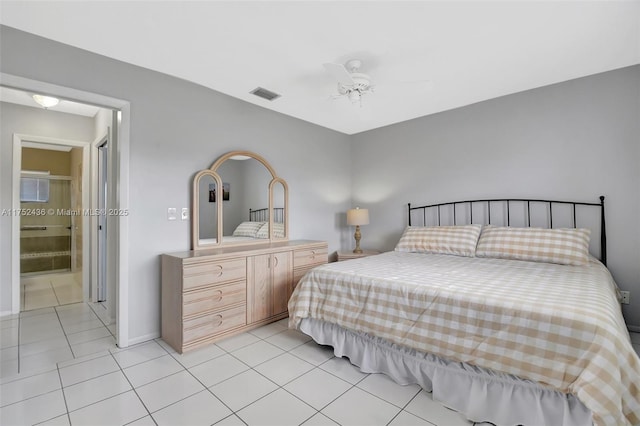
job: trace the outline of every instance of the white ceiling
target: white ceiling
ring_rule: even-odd
[[[0,86],[0,101],[31,107],[43,109],[43,107],[36,103],[32,97],[34,93],[30,93],[22,91]],[[49,107],[48,110],[61,112],[89,117],[94,117],[100,108],[98,107],[66,100],[60,100],[60,103],[53,107]]]
[[[257,105],[349,134],[355,133],[521,91],[640,63],[640,1],[467,1],[360,2],[341,1],[251,2],[191,1],[69,1],[2,1],[0,19],[3,24],[137,65],[186,79]],[[362,108],[344,99],[331,100],[337,85],[321,65],[326,62],[344,62],[352,57],[363,60],[362,70],[371,76],[377,92],[363,98]],[[283,95],[271,103],[248,93],[258,85]],[[432,82],[412,85],[413,80]]]

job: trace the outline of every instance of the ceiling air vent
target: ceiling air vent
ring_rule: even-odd
[[[268,90],[261,87],[257,87],[257,88],[251,91],[250,93],[267,100],[272,101],[282,96],[278,94]]]

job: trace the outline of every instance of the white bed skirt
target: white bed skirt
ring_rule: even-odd
[[[536,426],[546,425],[581,426],[592,426],[591,412],[573,395],[568,395],[515,376],[441,358],[396,345],[369,335],[350,331],[333,324],[313,319],[305,318],[300,324],[299,329],[320,344],[333,346],[335,356],[345,356],[364,373],[384,373],[400,384],[417,384],[427,391],[432,392],[433,398],[444,405],[461,413],[473,422],[490,422],[496,425],[511,426],[515,425]]]

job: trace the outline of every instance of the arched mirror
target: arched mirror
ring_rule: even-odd
[[[198,172],[194,179],[192,246],[194,250],[210,248],[222,245],[262,243],[272,240],[288,238],[288,207],[287,203],[288,191],[286,182],[277,176],[274,170],[264,158],[254,153],[246,151],[235,151],[223,155],[209,169]]]

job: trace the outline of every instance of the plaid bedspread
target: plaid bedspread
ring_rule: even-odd
[[[640,425],[640,360],[633,350],[617,298],[617,288],[608,270],[596,260],[585,266],[570,266],[512,260],[412,253],[390,252],[375,256],[324,265],[313,269],[300,281],[289,302],[290,324],[297,327],[302,318],[312,318],[329,322],[350,330],[375,335],[394,343],[447,358],[519,376],[576,396],[592,411],[594,423],[600,425]]]

